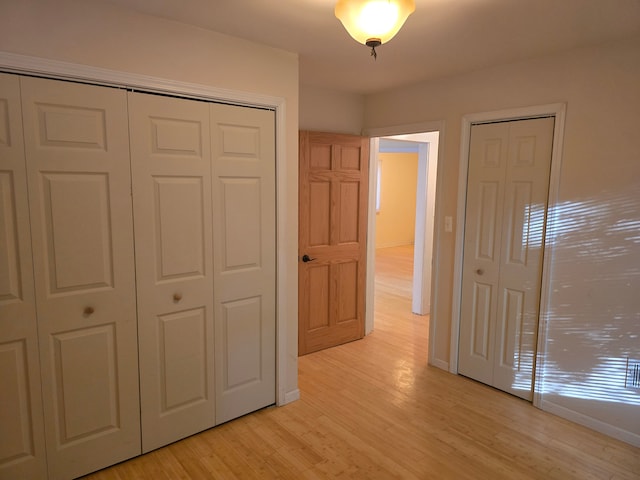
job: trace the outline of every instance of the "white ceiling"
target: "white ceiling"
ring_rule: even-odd
[[[640,34],[640,0],[416,0],[416,9],[397,36],[386,45],[379,47],[377,61],[370,57],[368,49],[351,39],[333,13],[335,0],[105,0],[123,7],[251,40],[299,54],[300,84],[365,94],[423,81],[579,47],[599,44]]]

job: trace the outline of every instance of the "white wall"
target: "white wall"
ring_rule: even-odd
[[[360,135],[362,130],[364,109],[364,96],[356,94],[336,91],[301,85],[299,94],[300,110],[299,124],[301,130],[306,130]]]
[[[297,55],[263,46],[206,30],[137,13],[105,3],[87,2],[72,0],[41,1],[27,0],[1,0],[0,5],[0,51],[84,65],[243,92],[247,92],[284,98],[286,103],[285,145],[287,158],[287,171],[278,173],[285,178],[284,191],[287,199],[297,199],[298,77],[298,62]],[[287,301],[280,313],[286,320],[286,369],[285,390],[289,396],[295,397],[297,390],[297,201],[287,201],[285,220],[287,234],[280,239],[279,252],[286,251],[285,268],[278,273],[287,283]]]
[[[558,206],[554,213],[560,226],[553,239],[550,303],[544,317],[548,321],[544,363],[544,377],[537,387],[542,394],[542,407],[640,445],[640,390],[624,389],[625,360],[628,355],[640,360],[640,184],[640,136],[637,131],[640,112],[640,36],[625,41],[483,70],[367,97],[365,103],[365,129],[438,120],[445,121],[443,157],[440,164],[442,194],[436,221],[441,248],[437,263],[439,292],[438,311],[432,313],[432,321],[437,322],[434,356],[439,362],[448,363],[449,355],[455,232],[444,233],[444,216],[456,216],[462,115],[528,106],[567,102],[567,113]]]

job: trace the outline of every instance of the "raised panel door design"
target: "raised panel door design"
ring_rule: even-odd
[[[158,282],[176,280],[205,275],[205,220],[204,215],[208,208],[205,204],[203,181],[203,177],[166,177],[154,176],[154,211],[156,232],[155,237],[156,270]]]
[[[0,344],[0,377],[3,383],[3,387],[0,391],[0,422],[3,432],[0,444],[0,472],[10,464],[24,461],[36,457],[30,400],[32,396],[30,391],[26,342],[22,340]]]
[[[260,129],[254,126],[237,124],[230,124],[218,123],[217,127],[220,134],[218,138],[220,140],[221,152],[227,159],[238,159],[260,161],[260,150],[261,134]]]
[[[158,318],[160,335],[157,356],[161,359],[159,376],[161,385],[162,398],[161,407],[161,416],[170,414],[172,410],[182,409],[207,401],[208,372],[211,367],[207,363],[207,336],[206,313],[203,307],[198,309],[179,312],[162,316]]]
[[[251,298],[225,303],[223,307],[224,316],[222,320],[223,324],[224,342],[228,347],[226,351],[224,370],[226,374],[224,380],[226,392],[261,380],[261,339],[262,327],[260,298]]]
[[[0,171],[0,304],[12,301],[22,300],[22,292],[20,262],[18,246],[18,225],[16,215],[15,191],[12,171]]]
[[[471,324],[472,324],[472,355],[485,360],[489,359],[490,345],[490,338],[489,334],[492,304],[492,290],[491,285],[476,283],[474,289]]]
[[[336,319],[336,323],[353,322],[357,322],[358,316],[358,307],[357,303],[358,293],[358,262],[346,262],[335,265],[333,268],[337,269],[337,288],[335,293],[337,297],[338,314]]]
[[[340,215],[339,238],[338,243],[342,244],[358,242],[359,236],[359,223],[358,219],[360,208],[360,182],[341,182],[339,186],[340,190]]]
[[[74,478],[140,454],[140,411],[138,381],[134,267],[129,145],[126,93],[116,89],[34,78],[22,77],[20,81],[29,190],[36,296],[48,465],[51,478]]]
[[[0,74],[0,380],[0,471],[0,479],[42,478],[46,477],[46,461],[35,301],[25,157],[20,95],[19,76]]]
[[[483,148],[482,152],[483,156],[480,161],[483,168],[501,168],[502,163],[504,160],[504,151],[505,139],[499,137],[495,138],[490,137],[483,139]]]
[[[205,147],[206,134],[203,130],[203,124],[199,121],[191,121],[184,119],[160,118],[149,117],[149,125],[151,129],[151,150],[153,154],[164,155],[169,155],[201,158]]]
[[[552,118],[537,119],[473,126],[470,147],[461,315],[459,372],[528,400],[532,399],[533,375],[535,361],[544,232],[544,213],[546,208],[554,122]],[[475,208],[478,203],[492,204],[491,208]],[[468,254],[478,250],[486,253],[481,256]],[[469,354],[469,342],[473,342],[474,354]],[[478,231],[486,232],[478,238]]]
[[[332,149],[330,144],[314,144],[309,147],[309,171],[312,172],[316,170],[331,170]]]
[[[130,92],[129,101],[136,256],[138,324],[140,352],[140,383],[142,414],[142,449],[147,452],[213,426],[215,422],[214,346],[210,126],[208,104],[201,102]]]
[[[113,271],[111,217],[108,186],[108,175],[87,173],[48,173],[42,173],[42,192],[39,196],[44,202],[46,249],[49,277],[48,293],[52,295],[113,286]]]
[[[533,186],[531,182],[514,182],[508,189],[506,202],[510,203],[511,207],[507,219],[507,230],[505,262],[514,265],[526,265],[531,221],[532,190]]]
[[[115,431],[121,427],[120,422],[121,415],[118,399],[118,390],[115,335],[115,325],[111,324],[52,335],[52,356],[50,364],[54,371],[55,383],[54,392],[58,439],[58,447],[64,447],[73,442],[80,441],[85,438]]]
[[[512,139],[515,144],[514,150],[515,154],[511,157],[511,165],[514,167],[530,167],[534,166],[536,155],[536,136],[527,136],[523,135]]]
[[[308,224],[306,226],[309,232],[309,246],[327,246],[330,244],[331,220],[331,182],[325,181],[311,181],[309,184],[309,214],[306,220]]]
[[[37,110],[38,122],[38,130],[37,142],[40,147],[58,147],[64,149],[74,148],[81,149],[94,149],[106,151],[107,132],[106,127],[106,111],[102,108],[86,108],[79,106],[51,104],[36,102],[35,106]]]
[[[498,218],[498,207],[499,203],[498,196],[500,192],[499,185],[495,182],[484,182],[479,186],[480,190],[478,209],[477,225],[476,252],[476,258],[491,261],[495,260],[495,242],[496,234],[498,234],[496,222]]]
[[[360,171],[361,167],[360,147],[348,146],[346,147],[342,147],[340,151],[340,170],[347,170]]]
[[[0,98],[0,147],[12,147],[10,126],[11,124],[11,119],[9,113],[9,98]],[[16,101],[13,96],[15,92],[9,92],[10,87],[9,83],[14,81],[15,77],[11,77],[3,74],[4,81],[2,79],[3,91],[2,95],[12,96],[11,101]],[[14,128],[18,128],[17,124]]]
[[[223,239],[225,243],[221,246],[224,250],[224,271],[252,268],[259,268],[261,261],[262,228],[261,215],[261,184],[258,178],[219,178],[222,200],[222,210],[224,219],[223,230],[225,234]]]
[[[366,271],[365,267],[368,176],[368,139],[356,136],[304,131],[300,133],[299,218],[299,305],[298,350],[301,355],[362,338],[364,334],[364,302]],[[305,255],[313,261],[303,261]]]
[[[217,104],[210,104],[212,138],[214,246],[215,365],[216,376],[216,423],[221,423],[266,406],[275,403],[275,277],[276,273],[275,214],[275,139],[274,116],[272,111]]]
[[[330,306],[329,302],[330,282],[330,265],[310,266],[307,281],[310,283],[305,287],[305,291],[313,292],[313,296],[304,304],[308,306],[308,310],[304,312],[305,317],[308,318],[308,327],[309,331],[329,326],[329,310]]]
[[[499,357],[501,365],[519,370],[521,366],[521,361],[520,357],[523,321],[524,321],[523,308],[524,292],[507,289],[503,293],[503,307],[501,310],[502,317],[502,322],[505,326],[500,335],[500,353]]]

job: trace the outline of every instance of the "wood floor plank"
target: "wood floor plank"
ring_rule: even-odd
[[[169,479],[334,479],[541,480],[640,480],[640,449],[537,409],[527,402],[466,378],[427,365],[428,317],[411,314],[412,246],[380,249],[377,254],[374,332],[365,339],[298,358],[301,399],[283,407],[264,409],[150,453],[85,477],[90,480]]]

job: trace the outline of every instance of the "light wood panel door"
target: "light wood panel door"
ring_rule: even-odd
[[[129,102],[137,283],[142,435],[143,452],[148,451],[214,426],[214,356],[211,179],[209,108],[207,103],[140,93],[129,93]]]
[[[536,348],[540,291],[550,165],[554,124],[553,117],[473,126],[471,130],[463,267],[461,321],[459,343],[459,369],[460,373],[528,400],[532,399],[533,378]]]
[[[305,354],[358,339],[364,337],[365,284],[366,280],[366,234],[369,150],[367,138],[349,135],[302,131],[300,135],[299,158],[299,355]]]
[[[213,179],[213,213],[216,404],[216,424],[222,423],[275,402],[276,288],[276,254],[275,117],[272,111],[212,103],[210,107],[211,116]]]
[[[0,380],[0,478],[42,478],[46,476],[46,469],[36,315],[26,175],[19,80],[17,76],[0,74]]]
[[[72,478],[140,454],[140,436],[132,214],[126,93],[121,90],[49,80],[23,77],[21,83],[32,236],[47,455],[50,478]]]

